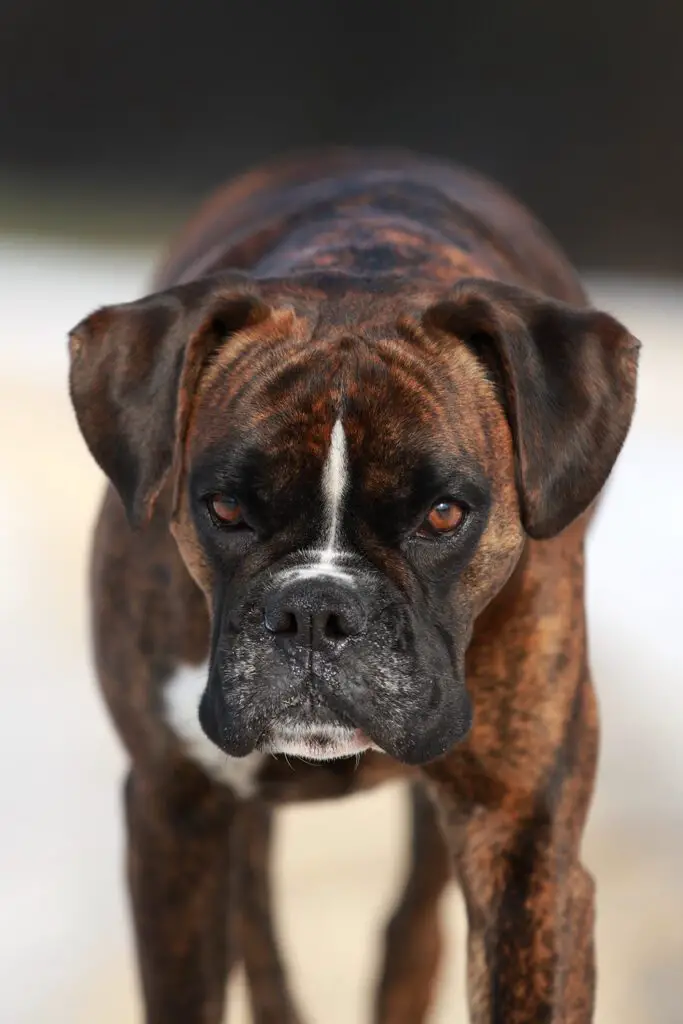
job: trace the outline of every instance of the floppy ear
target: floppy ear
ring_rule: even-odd
[[[69,333],[70,393],[79,426],[92,455],[120,495],[131,524],[136,526],[148,519],[171,466],[177,442],[188,416],[198,380],[210,357],[230,334],[265,318],[269,311],[245,278],[233,275],[191,282],[131,303],[102,308],[89,316]]]
[[[535,539],[551,538],[567,526],[591,504],[604,485],[626,437],[634,409],[639,343],[613,317],[589,308],[576,308],[497,282],[473,279],[460,281],[448,298],[430,307],[423,315],[424,326],[459,336],[483,359],[498,384],[511,429],[516,453],[517,479],[523,523],[528,534]]]

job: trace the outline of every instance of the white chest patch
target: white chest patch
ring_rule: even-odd
[[[167,723],[178,738],[189,759],[196,763],[210,778],[230,788],[241,798],[248,798],[254,795],[257,787],[257,775],[266,755],[255,751],[242,758],[230,757],[213,744],[202,730],[198,715],[199,703],[207,683],[208,665],[204,663],[199,666],[181,666],[166,684],[164,692],[164,715]]]

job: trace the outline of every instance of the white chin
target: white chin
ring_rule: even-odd
[[[362,753],[374,746],[369,738],[360,731],[331,726],[303,726],[298,728],[294,727],[281,727],[274,730],[267,752],[273,754],[283,754],[309,760],[324,761],[348,757]]]

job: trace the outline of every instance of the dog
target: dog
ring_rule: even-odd
[[[634,408],[639,344],[615,318],[591,307],[573,267],[533,216],[498,186],[463,168],[409,153],[335,150],[283,159],[238,178],[213,197],[179,235],[146,298],[94,311],[70,333],[70,391],[80,431],[109,484],[95,534],[92,564],[94,650],[101,689],[132,766],[125,787],[129,883],[147,1024],[219,1024],[230,965],[244,958],[256,1021],[298,1022],[272,926],[268,885],[269,806],[286,800],[341,796],[398,776],[412,786],[414,840],[409,882],[386,931],[385,963],[374,1015],[378,1024],[424,1021],[439,957],[436,905],[451,876],[462,886],[468,918],[468,994],[472,1024],[588,1024],[594,1006],[593,881],[580,860],[581,837],[592,794],[598,747],[598,716],[588,662],[584,591],[584,540],[594,508],[628,433]]]

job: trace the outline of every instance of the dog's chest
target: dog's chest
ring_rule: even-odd
[[[176,736],[188,758],[196,764],[213,780],[230,788],[241,798],[248,798],[256,794],[258,775],[266,755],[254,751],[241,759],[228,756],[212,743],[201,728],[198,715],[199,703],[207,681],[208,669],[207,662],[197,666],[180,666],[166,683],[163,696],[164,716],[166,722]]]

